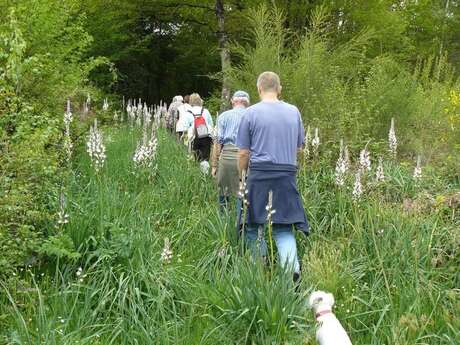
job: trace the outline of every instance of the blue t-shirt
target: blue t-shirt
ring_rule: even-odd
[[[281,101],[262,101],[246,109],[246,111],[241,120],[237,137],[237,146],[241,149],[248,149],[250,152],[250,162],[269,162],[275,164],[284,164],[297,165],[297,150],[303,146],[304,142],[304,130],[300,113],[296,106]]]

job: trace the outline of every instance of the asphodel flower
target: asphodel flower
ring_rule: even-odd
[[[272,217],[276,212],[277,211],[273,209],[273,192],[274,191],[270,190],[268,196],[268,203],[266,207],[267,215],[267,221],[270,225],[272,222]]]
[[[73,119],[73,115],[71,111],[71,105],[70,100],[67,100],[67,104],[65,113],[64,114],[64,123],[67,129],[68,126],[69,127]]]
[[[104,99],[103,108],[102,106],[103,111],[107,111],[109,108],[109,104],[107,98]]]
[[[66,212],[66,202],[64,193],[61,192],[59,200],[59,209],[58,214],[57,227],[67,224],[69,221],[69,216]]]
[[[313,151],[313,153],[316,157],[318,155],[320,143],[319,133],[319,129],[317,128],[315,128],[315,135],[311,142],[312,147]]]
[[[389,148],[390,153],[395,157],[397,153],[397,140],[395,132],[395,125],[394,118],[392,118],[389,132],[388,136]]]
[[[421,159],[420,155],[417,156],[417,160],[416,167],[415,166],[414,171],[413,176],[414,180],[418,180],[422,178],[422,174]]]
[[[364,171],[369,171],[371,170],[371,166],[370,153],[365,147],[362,151],[361,149],[359,160],[359,166],[362,173],[366,172]]]
[[[63,146],[67,161],[70,161],[72,154],[73,145],[72,142],[70,135],[70,125],[73,119],[73,116],[71,110],[70,104],[70,100],[67,100],[67,104],[66,111],[64,114],[64,119],[65,129]]]
[[[153,123],[152,127],[151,136],[149,140],[148,138],[147,129],[147,125],[144,125],[143,138],[141,142],[138,145],[134,154],[133,159],[136,167],[146,168],[150,168],[155,160],[157,151],[158,142],[156,134],[156,127]]]
[[[359,169],[356,173],[355,178],[354,189],[353,187],[352,197],[354,201],[359,201],[363,192],[361,181],[361,172]]]
[[[311,130],[309,125],[307,128],[307,129],[305,137],[304,149],[303,150],[304,157],[306,160],[309,159],[310,155],[310,148],[311,134]]]
[[[376,182],[384,182],[385,180],[385,178],[383,166],[383,162],[382,157],[379,157],[379,162],[376,171]]]
[[[343,140],[341,140],[340,143],[340,150],[339,157],[336,164],[335,175],[335,181],[336,185],[341,186],[345,185],[345,179],[346,173],[348,169],[348,163],[346,160],[346,155],[345,150],[349,151],[344,147]]]
[[[161,261],[166,264],[170,263],[173,257],[173,251],[172,251],[170,243],[169,238],[166,237],[164,240],[164,245],[163,250],[161,254]]]
[[[106,149],[103,140],[102,132],[98,129],[97,124],[97,119],[95,119],[94,124],[90,127],[90,132],[87,143],[87,151],[90,157],[92,164],[97,173],[101,170],[104,164],[106,157],[106,153],[105,155]]]
[[[246,175],[245,171],[243,171],[239,185],[239,189],[238,196],[242,201],[242,205],[244,206],[248,206],[249,204],[249,202],[247,198],[248,192],[246,180]]]

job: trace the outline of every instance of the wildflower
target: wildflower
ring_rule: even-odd
[[[308,126],[307,129],[305,137],[304,149],[303,151],[304,157],[306,160],[309,159],[310,155],[310,149],[311,131],[310,126]]]
[[[389,145],[389,150],[391,154],[395,157],[397,152],[397,140],[395,132],[394,118],[391,119],[391,124],[388,137]]]
[[[69,127],[73,119],[73,115],[71,111],[71,107],[70,100],[67,100],[67,104],[66,109],[64,116],[64,123],[67,129],[68,126]]]
[[[378,166],[376,172],[376,182],[383,182],[385,181],[385,177],[383,167],[383,162],[381,157],[379,157],[379,161]]]
[[[316,157],[318,154],[318,150],[320,145],[319,130],[318,128],[315,128],[315,135],[311,142],[311,144],[313,149],[313,153]]]
[[[341,140],[340,143],[340,152],[339,157],[336,164],[335,175],[335,183],[339,186],[343,186],[345,183],[345,175],[348,169],[348,164],[346,160],[345,149],[343,144],[343,140]]]
[[[79,277],[80,277],[82,273],[83,269],[82,271],[82,267],[80,267],[77,269],[76,276]]]
[[[344,164],[345,172],[349,172],[348,171],[350,168],[350,160],[348,147],[349,146],[345,145],[344,150]]]
[[[170,263],[173,257],[173,253],[171,248],[169,238],[166,237],[164,240],[164,247],[161,256],[161,261],[167,264],[168,263]]]
[[[249,203],[247,199],[248,192],[247,187],[245,172],[243,172],[240,183],[239,188],[238,196],[243,202],[243,206],[247,206]]]
[[[219,258],[220,257],[221,258],[225,256],[226,254],[226,245],[223,245],[219,250],[217,254]]]
[[[58,227],[62,225],[67,224],[69,221],[69,215],[65,212],[66,202],[64,193],[61,192],[59,200],[59,208],[57,225]]]
[[[420,180],[422,176],[421,158],[419,154],[417,157],[417,161],[416,166],[414,170],[413,176],[414,180]]]
[[[268,196],[268,203],[266,207],[267,213],[267,219],[268,223],[271,223],[272,217],[272,215],[277,211],[273,209],[273,192],[274,191],[270,190]]]
[[[133,126],[135,122],[136,118],[137,109],[135,105],[134,106],[128,105],[127,111],[128,113],[128,118],[129,116],[131,126]]]
[[[89,111],[90,110],[91,98],[89,94],[89,92],[86,100],[84,104],[84,112],[86,115]]]
[[[141,143],[139,143],[134,154],[133,158],[134,164],[135,162],[136,167],[151,168],[155,159],[157,151],[158,141],[156,135],[156,128],[154,124],[152,127],[151,137],[148,141],[147,130],[147,126],[144,126],[143,139]]]
[[[64,120],[65,128],[64,141],[63,145],[66,156],[67,161],[70,161],[72,154],[73,145],[72,142],[70,135],[70,125],[73,119],[73,116],[71,112],[70,104],[70,100],[67,100],[67,106],[66,111],[64,115]]]
[[[107,111],[109,108],[109,104],[107,98],[104,99],[103,108],[102,106],[103,111]]]
[[[352,197],[354,201],[358,201],[360,199],[363,192],[362,188],[361,179],[361,172],[359,169],[356,173],[354,186],[352,194]]]
[[[371,163],[369,150],[368,152],[366,148],[365,147],[362,151],[361,149],[359,160],[359,165],[361,172],[370,171],[371,169]]]
[[[106,158],[105,150],[105,146],[103,140],[102,132],[98,129],[97,124],[97,119],[95,119],[94,124],[90,129],[90,132],[87,143],[87,151],[90,157],[93,166],[98,173],[103,166]]]

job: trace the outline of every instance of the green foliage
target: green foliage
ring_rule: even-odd
[[[370,138],[378,143],[386,141],[391,118],[395,119],[403,154],[410,157],[416,153],[423,154],[426,161],[435,161],[441,165],[445,163],[451,167],[460,164],[459,160],[447,162],[449,156],[453,155],[454,146],[460,139],[460,128],[452,125],[444,109],[449,106],[449,94],[458,88],[450,66],[444,57],[427,60],[413,71],[387,54],[369,58],[367,51],[376,38],[375,33],[364,31],[339,44],[332,39],[328,24],[331,19],[325,8],[318,8],[311,20],[311,28],[303,35],[293,37],[283,25],[285,18],[280,11],[263,7],[252,12],[249,22],[255,45],[235,44],[233,50],[240,58],[240,63],[233,66],[229,74],[233,89],[247,89],[254,101],[258,97],[255,82],[259,74],[267,69],[279,73],[283,86],[283,98],[298,106],[304,118],[305,125],[319,127],[325,143],[331,138],[344,138],[347,142],[363,146]],[[436,139],[442,136],[446,139],[442,142]]]
[[[63,116],[66,98],[76,97],[72,111],[77,116],[77,103],[87,95],[85,91],[90,70],[102,64],[105,60],[84,57],[92,39],[84,28],[85,19],[74,6],[77,2],[72,0],[60,2],[41,0],[25,1],[19,0],[10,2],[9,7],[1,14],[0,29],[0,134],[0,164],[2,171],[0,178],[0,245],[3,253],[0,270],[2,276],[8,274],[17,267],[40,259],[39,253],[51,253],[48,249],[40,250],[44,238],[53,233],[58,194],[63,182],[65,169],[62,158]],[[75,128],[75,134],[82,130]]]
[[[234,43],[234,68],[228,73],[233,87],[247,89],[256,101],[255,77],[268,68],[282,75],[284,98],[300,107],[306,125],[321,128],[320,158],[305,162],[298,179],[313,232],[311,238],[298,237],[303,264],[302,294],[295,293],[289,276],[254,263],[239,250],[232,216],[218,216],[216,190],[171,138],[161,131],[155,178],[135,171],[132,158],[140,133],[126,127],[105,129],[108,158],[104,169],[96,175],[84,151],[82,139],[94,113],[102,123],[111,123],[112,112],[99,113],[95,105],[87,116],[78,111],[88,93],[97,104],[103,97],[98,88],[154,99],[195,90],[208,95],[217,82],[209,76],[220,70],[216,47],[214,1],[135,1],[67,0],[9,0],[0,4],[0,290],[0,342],[19,344],[41,343],[54,344],[152,344],[152,340],[166,344],[314,344],[314,318],[306,308],[306,294],[315,287],[329,290],[337,297],[337,314],[357,344],[459,344],[459,295],[459,210],[455,195],[459,188],[460,87],[451,64],[458,53],[458,2],[431,1],[403,2],[394,9],[392,1],[226,1],[226,31]],[[386,184],[375,184],[371,175],[363,177],[366,193],[358,203],[351,200],[352,174],[347,175],[345,189],[335,187],[333,171],[340,137],[345,139],[354,158],[368,141],[373,155],[385,157]],[[64,102],[71,97],[76,120],[71,129],[77,158],[70,165],[64,164],[62,146]],[[401,162],[389,158],[386,141],[390,119],[395,117]],[[60,192],[66,194],[65,212],[69,214],[69,223],[56,226]],[[416,182],[411,178],[415,154],[423,154],[423,180]],[[160,260],[165,238],[171,240],[173,255],[171,263]],[[284,12],[259,6],[264,3],[277,3]],[[217,108],[216,96],[207,106]]]

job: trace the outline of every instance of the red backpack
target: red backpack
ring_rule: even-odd
[[[202,108],[201,113],[198,115],[194,114],[190,109],[189,111],[194,117],[194,125],[195,137],[198,138],[204,138],[209,136],[209,130],[205,119],[203,115],[204,111],[204,108]]]

